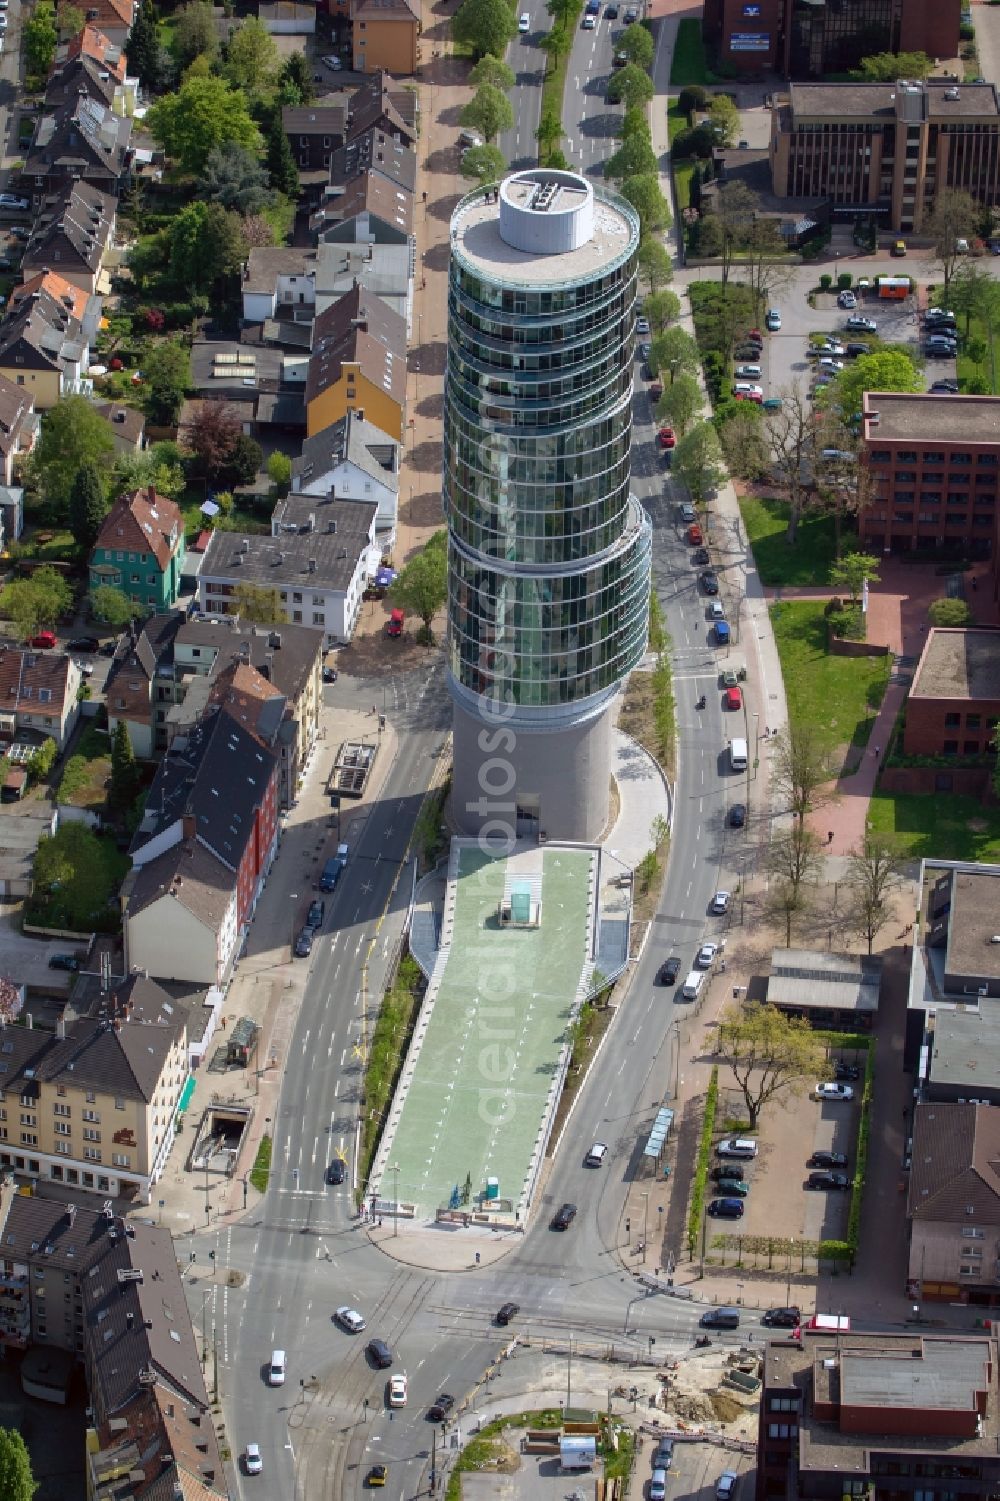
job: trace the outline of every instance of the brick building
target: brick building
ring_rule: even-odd
[[[946,0],[933,6],[918,0],[839,0],[835,3],[802,4],[792,0],[705,0],[703,32],[718,61],[745,73],[773,69],[788,77],[805,78],[855,69],[863,56],[881,52],[923,51],[935,59],[955,57],[958,53],[961,0]]]
[[[862,462],[867,468],[859,517],[860,540],[872,550],[901,552],[950,546],[959,548],[970,558],[990,555],[997,512],[997,486],[1000,473],[1000,397],[865,392],[863,400],[863,433]]]
[[[917,756],[974,756],[990,754],[1000,716],[1000,633],[994,629],[931,629],[921,654],[907,702],[903,754]]]
[[[920,232],[939,192],[948,189],[964,190],[986,206],[1000,203],[1000,97],[994,83],[950,85],[947,81],[915,82],[900,80],[890,83],[792,84],[772,105],[770,152],[773,193],[779,198],[827,196],[835,214],[853,218],[856,214],[875,215],[883,226],[903,233]]]
[[[903,1496],[929,1501],[992,1496],[1000,1483],[1000,1467],[996,1340],[982,1335],[929,1336],[922,1333],[803,1333],[799,1338],[772,1342],[766,1347],[760,1407],[756,1499],[780,1498],[784,1501],[831,1501],[835,1498],[864,1497],[866,1501],[890,1501]]]

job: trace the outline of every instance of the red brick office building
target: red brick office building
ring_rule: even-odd
[[[862,57],[882,51],[923,51],[935,59],[955,57],[958,53],[961,0],[863,0],[838,0],[837,4],[803,4],[793,0],[706,0],[703,13],[703,34],[717,62],[727,64],[742,73],[778,72],[786,77],[807,78],[856,69]]]
[[[969,559],[988,557],[993,550],[1000,471],[1000,397],[865,392],[863,400],[862,489],[859,523],[860,540],[870,551],[897,552],[959,547]]]
[[[909,756],[974,756],[990,754],[1000,716],[1000,630],[976,629],[931,629],[928,634],[907,700],[902,752]]]

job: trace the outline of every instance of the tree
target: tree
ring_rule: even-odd
[[[926,78],[934,65],[932,59],[922,51],[896,53],[885,52],[862,58],[856,77],[867,82],[895,82],[902,78],[917,80]]]
[[[163,97],[152,106],[146,118],[146,127],[168,155],[183,171],[196,175],[202,173],[212,149],[231,141],[253,151],[260,151],[260,136],[242,95],[221,78],[211,76],[189,78],[176,93]]]
[[[298,170],[289,142],[278,117],[268,132],[266,156],[267,167],[272,187],[292,200],[297,199],[300,189]]]
[[[90,602],[95,617],[118,631],[141,613],[141,607],[122,591],[109,585],[100,585],[90,592]]]
[[[687,488],[692,499],[697,502],[706,502],[723,482],[725,477],[718,435],[710,422],[701,421],[694,424],[679,441],[674,451],[673,472]]]
[[[739,137],[741,126],[740,114],[733,100],[727,94],[717,94],[712,98],[708,112],[711,125],[718,143],[725,147],[732,147]]]
[[[810,811],[831,801],[834,795],[832,786],[833,769],[823,746],[812,726],[800,723],[794,726],[790,723],[787,729],[777,735],[773,740],[772,784],[786,808],[802,824]]]
[[[811,495],[810,475],[815,471],[817,427],[810,405],[797,384],[781,393],[781,409],[767,412],[766,421],[776,476],[782,487],[789,509],[786,539],[790,546],[796,544],[799,521]]]
[[[492,142],[501,131],[508,130],[514,125],[514,111],[509,99],[494,85],[488,83],[480,85],[472,99],[461,111],[460,119],[463,125],[479,131],[487,142]]]
[[[194,455],[196,472],[213,484],[220,482],[228,471],[236,446],[237,438],[242,435],[242,421],[236,408],[221,400],[206,400],[201,402],[181,429],[180,439]]]
[[[777,300],[777,293],[791,281],[794,271],[788,259],[788,249],[773,219],[755,218],[748,227],[742,247],[740,267],[742,277],[751,290],[756,308],[760,311]]]
[[[981,209],[969,193],[958,189],[942,188],[937,194],[932,211],[926,222],[925,232],[932,237],[935,256],[942,266],[944,282],[944,293],[946,297],[957,264],[963,252],[958,249],[960,240],[967,241],[976,235]]]
[[[628,63],[635,64],[639,69],[649,70],[653,64],[655,49],[651,33],[637,22],[626,26],[618,37],[616,51],[627,59]]]
[[[4,1501],[31,1501],[39,1486],[33,1477],[28,1452],[21,1434],[15,1429],[0,1428],[0,1496],[4,1496]]]
[[[114,451],[114,440],[109,427],[86,396],[72,395],[63,398],[43,416],[41,434],[29,461],[30,471],[38,484],[45,499],[60,521],[67,517],[71,493],[78,472],[85,463],[92,462],[101,470],[107,467],[106,461]]]
[[[281,100],[283,103],[304,105],[311,102],[315,93],[311,63],[301,50],[291,54],[285,59],[282,67],[280,84],[282,89],[287,92],[289,98]]]
[[[855,359],[827,389],[826,402],[837,407],[845,421],[850,422],[855,414],[862,410],[862,396],[865,391],[894,392],[918,392],[924,389],[922,377],[913,357],[899,349],[882,349]]]
[[[277,497],[281,498],[288,494],[290,488],[292,475],[292,461],[286,454],[279,450],[275,450],[268,458],[266,468]]]
[[[679,375],[686,374],[694,375],[700,364],[698,348],[694,339],[682,328],[674,325],[655,337],[652,342],[651,367],[662,376],[668,376],[671,384]]]
[[[750,1130],[755,1131],[764,1107],[783,1093],[801,1094],[807,1080],[820,1074],[825,1060],[825,1049],[806,1019],[787,1015],[776,1007],[754,1002],[728,1004],[716,1024],[715,1052],[731,1069],[746,1105]]]
[[[44,78],[51,69],[58,40],[54,6],[50,0],[37,0],[28,19],[23,23],[22,34],[26,63],[29,74],[36,78]]]
[[[620,192],[638,213],[640,222],[640,233],[644,240],[652,234],[665,229],[671,224],[672,218],[667,201],[660,188],[658,179],[653,173],[625,178],[620,186]]]
[[[265,587],[249,584],[238,584],[231,597],[232,605],[232,613],[238,615],[241,621],[263,625],[287,623],[287,612],[281,601],[280,592],[275,588]]]
[[[389,599],[392,604],[419,616],[429,639],[434,616],[443,606],[447,598],[447,539],[445,531],[439,531],[430,538],[424,549],[406,564],[390,587]]]
[[[678,434],[682,437],[701,410],[703,401],[702,391],[695,376],[680,373],[665,390],[656,408],[657,419],[673,426]]]
[[[255,438],[241,431],[238,436],[231,452],[223,478],[226,483],[238,485],[248,485],[255,481],[263,464],[263,450]]]
[[[14,580],[5,587],[0,595],[0,614],[11,621],[20,639],[27,640],[44,628],[51,628],[62,614],[66,613],[72,605],[73,592],[66,580],[54,568],[44,567],[35,571],[30,578]]]
[[[928,616],[932,626],[944,628],[964,628],[974,624],[973,612],[966,601],[956,598],[942,597],[932,602],[928,609]]]
[[[57,745],[54,739],[47,736],[31,755],[26,764],[26,769],[32,783],[39,783],[45,781],[49,776],[55,763],[58,751]]]
[[[75,5],[67,3],[63,3],[58,6],[56,17],[56,23],[59,40],[65,42],[77,37],[82,31],[86,23],[85,12]]]
[[[634,62],[629,62],[626,66],[613,73],[607,89],[607,100],[612,103],[624,103],[627,108],[641,107],[652,99],[654,91],[653,81],[648,72]]]
[[[506,62],[495,56],[486,53],[471,71],[470,80],[476,88],[488,83],[502,92],[512,89],[516,81],[514,71]]]
[[[461,174],[485,184],[497,182],[502,178],[507,169],[507,163],[503,154],[495,144],[484,144],[467,150],[462,155],[460,168]]]
[[[756,210],[756,199],[746,184],[738,181],[731,181],[723,184],[718,193],[716,216],[722,233],[721,268],[723,286],[727,285],[733,261],[737,252],[745,245],[755,220]]]
[[[186,205],[174,216],[170,231],[170,274],[177,286],[206,292],[220,281],[238,272],[245,258],[246,248],[240,216],[218,204],[196,201]]]
[[[771,458],[766,429],[760,408],[751,402],[733,403],[733,409],[722,423],[719,435],[724,456],[730,472],[745,481],[754,481],[763,477],[770,468]]]
[[[260,213],[269,202],[269,175],[266,167],[256,154],[233,142],[212,149],[207,159],[200,187],[206,198],[243,215]]]
[[[503,57],[507,44],[517,33],[517,23],[513,10],[506,0],[464,0],[451,22],[452,36],[455,42],[470,49],[475,58],[479,59],[487,55],[497,58]]]
[[[861,843],[849,853],[847,882],[852,895],[851,917],[855,928],[867,942],[867,951],[871,955],[875,937],[892,915],[887,897],[901,884],[902,855],[898,843],[892,836],[873,832],[868,829]]]
[[[179,339],[171,339],[158,342],[145,358],[144,369],[147,397],[146,403],[148,416],[153,423],[171,425],[176,421],[191,381],[189,350]]]
[[[667,286],[673,277],[673,267],[669,254],[663,245],[651,236],[646,236],[640,243],[637,255],[637,264],[640,277],[644,280],[650,293],[654,293]]]
[[[708,95],[706,89],[699,85],[690,85],[681,89],[677,102],[678,111],[682,116],[689,117],[696,111],[703,111],[708,105]]]
[[[257,95],[274,82],[279,71],[280,61],[276,43],[263,22],[257,16],[244,16],[231,35],[226,54],[225,72],[234,87],[251,95]]]
[[[645,298],[643,304],[643,312],[654,335],[662,333],[679,318],[681,309],[680,299],[673,291],[663,290],[652,293]]]
[[[218,52],[219,40],[211,5],[202,0],[194,0],[181,7],[174,15],[173,44],[179,66],[185,68],[201,55],[213,59]]]
[[[621,181],[640,176],[656,175],[658,168],[658,163],[648,135],[630,133],[624,136],[619,147],[604,163],[604,176],[611,181]]]
[[[539,125],[536,131],[536,138],[539,144],[540,151],[546,158],[551,159],[553,153],[558,150],[564,133],[558,111],[552,108],[547,108],[542,113]]]
[[[852,605],[857,605],[862,594],[864,582],[877,582],[879,577],[879,565],[877,559],[866,553],[852,551],[843,558],[830,565],[830,582],[834,588],[846,588],[849,592]]]
[[[164,87],[170,72],[170,63],[160,42],[155,10],[151,0],[143,0],[138,9],[129,36],[126,49],[130,73],[137,77],[144,90],[150,93],[159,92]]]
[[[126,723],[123,718],[118,723],[112,740],[110,802],[113,807],[122,811],[131,805],[138,791],[138,767]]]
[[[88,551],[93,547],[107,510],[106,496],[100,468],[92,461],[86,461],[78,470],[74,479],[69,499],[69,515],[70,527],[78,544]]]
[[[781,917],[785,925],[786,946],[791,944],[793,918],[806,906],[806,884],[814,881],[820,866],[820,848],[818,838],[804,823],[796,821],[787,832],[771,839],[767,847],[765,858],[766,867],[772,878],[768,890],[768,903],[774,915]]]

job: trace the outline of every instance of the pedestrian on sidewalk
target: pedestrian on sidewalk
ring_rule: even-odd
[[[873,755],[877,762],[880,756],[880,746],[876,744],[873,749]]]

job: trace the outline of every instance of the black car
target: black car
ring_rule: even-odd
[[[117,637],[101,645],[99,649],[101,655],[108,657],[113,657],[117,648]]]
[[[743,1165],[738,1163],[733,1163],[726,1165],[718,1165],[713,1168],[711,1174],[712,1180],[722,1185],[727,1181],[740,1181],[743,1177]],[[725,1189],[720,1187],[720,1191],[724,1193]]]
[[[565,1231],[571,1225],[577,1214],[577,1205],[570,1203],[564,1203],[554,1216],[549,1227],[554,1230]]]
[[[385,1341],[379,1338],[373,1338],[368,1342],[367,1352],[372,1364],[379,1369],[386,1369],[392,1366],[393,1360],[391,1348]]]
[[[851,1186],[851,1180],[845,1173],[826,1171],[810,1173],[806,1187],[811,1190],[847,1191]]]
[[[729,811],[729,825],[735,828],[740,828],[744,827],[746,820],[746,807],[741,803],[737,803],[732,805]]]
[[[932,345],[928,344],[925,349],[925,357],[929,359],[952,359],[957,357],[957,345],[944,346],[942,345]]]
[[[91,636],[84,636],[71,639],[68,643],[68,650],[72,652],[85,653],[97,653],[100,648],[100,644],[99,639]]]
[[[322,669],[322,680],[324,684],[332,684],[336,683],[338,675],[336,669],[325,665]]]
[[[676,981],[680,968],[681,962],[678,957],[673,956],[662,965],[657,975],[657,983],[664,985],[673,985]]]
[[[834,1074],[835,1081],[849,1082],[858,1080],[860,1078],[861,1070],[858,1064],[841,1061],[835,1065]]]
[[[740,1198],[723,1197],[712,1200],[706,1209],[709,1216],[735,1219],[743,1217],[745,1210],[744,1201]]]
[[[440,1394],[428,1410],[427,1419],[433,1422],[440,1422],[445,1420],[454,1407],[456,1399],[449,1393],[445,1392]]]
[[[769,1309],[762,1315],[761,1322],[765,1327],[797,1327],[800,1323],[800,1311],[798,1307],[791,1306]]]
[[[843,1153],[828,1151],[815,1151],[808,1160],[807,1166],[818,1168],[842,1168],[847,1166],[848,1160],[847,1156]]]
[[[326,1183],[329,1185],[340,1185],[344,1183],[346,1174],[346,1165],[344,1161],[338,1158],[331,1161],[326,1171]]]
[[[652,350],[652,346],[650,342],[641,342],[638,347],[638,355],[641,360],[648,361],[651,355]]]
[[[497,1325],[506,1326],[515,1318],[519,1311],[519,1305],[511,1301],[507,1301],[498,1310],[496,1316]]]
[[[322,899],[318,898],[311,901],[305,924],[305,927],[315,932],[321,928],[325,917],[325,903]]]
[[[712,570],[707,570],[700,575],[700,581],[705,594],[713,596],[717,595],[719,591],[718,579],[716,574]]]
[[[295,942],[294,951],[296,957],[305,957],[310,956],[313,944],[314,931],[307,926],[302,928]]]
[[[867,355],[871,353],[871,346],[866,343],[859,341],[854,342],[848,342],[845,346],[845,352],[847,356],[852,358]]]
[[[703,566],[709,564],[711,560],[708,549],[704,547],[699,547],[694,552],[692,556],[692,560],[694,564]]]
[[[71,972],[77,972],[80,968],[80,961],[77,956],[69,954],[56,954],[49,958],[48,965],[49,969]]]
[[[957,381],[947,379],[943,379],[934,382],[930,388],[930,392],[941,394],[959,394],[959,387]]]

